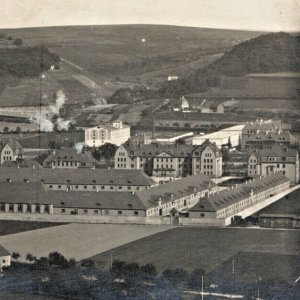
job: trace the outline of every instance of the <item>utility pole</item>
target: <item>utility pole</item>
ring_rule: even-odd
[[[110,270],[112,270],[113,256],[112,252],[110,255]]]
[[[202,276],[202,286],[201,299],[203,300],[204,298],[204,296],[203,291],[204,293],[203,288],[203,274]]]

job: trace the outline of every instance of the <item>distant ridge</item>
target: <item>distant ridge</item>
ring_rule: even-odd
[[[221,76],[243,76],[252,73],[263,74],[277,72],[300,72],[300,36],[287,34],[283,32],[265,34],[260,36],[243,42],[235,46],[221,57],[207,67],[198,70],[189,76],[181,79],[175,82],[164,84],[160,91],[161,93],[171,95],[185,94],[185,93],[205,91],[211,87],[215,87],[219,85]]]

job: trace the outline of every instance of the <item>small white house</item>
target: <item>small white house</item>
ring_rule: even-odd
[[[10,266],[11,262],[11,255],[5,248],[0,245],[0,271],[3,267],[7,267]]]

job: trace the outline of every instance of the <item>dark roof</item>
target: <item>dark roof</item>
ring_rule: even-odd
[[[211,195],[208,197],[203,198],[194,206],[189,210],[194,212],[216,211],[227,207],[244,199],[248,198],[252,190],[254,194],[256,194],[268,189],[281,183],[289,181],[282,173],[275,173],[268,176],[256,179],[254,179],[249,183],[245,183],[237,185],[237,187]]]
[[[277,120],[268,122],[264,121],[261,122],[259,121],[254,122],[246,123],[244,129],[243,127],[243,132],[249,130],[260,130],[265,131],[270,130],[274,130],[282,128],[282,125],[281,121]]]
[[[78,192],[56,191],[48,191],[47,195],[54,207],[62,208],[66,207],[77,208],[104,209],[125,210],[145,210],[144,206],[140,200],[136,195],[131,193],[117,192]]]
[[[292,135],[288,132],[275,132],[267,133],[261,132],[254,135],[250,135],[250,136],[245,138],[246,142],[254,142],[271,141],[282,142],[282,143],[286,142],[290,142],[292,139]]]
[[[276,144],[271,148],[273,149],[265,149],[257,151],[253,153],[252,154],[256,156],[259,159],[263,161],[265,158],[272,157],[291,157],[296,158],[298,151],[297,149],[286,147],[288,146]]]
[[[52,204],[56,208],[72,208],[109,209],[124,210],[128,209],[137,210],[144,210],[145,208],[136,195],[131,193],[117,192],[91,192],[51,191],[45,191],[41,183],[18,183],[14,182],[10,183],[6,182],[0,182],[0,203],[4,203],[47,204]]]
[[[41,183],[35,183],[13,182],[0,182],[0,203],[47,203],[47,198],[46,193]]]
[[[90,152],[78,153],[75,149],[71,148],[63,148],[61,149],[55,150],[45,159],[44,163],[46,164],[55,161],[55,162],[62,161],[74,162],[87,163],[95,163],[97,162],[92,156]]]
[[[166,144],[154,143],[150,144],[134,145],[126,143],[127,144],[121,145],[128,151],[130,156],[149,157],[154,157],[164,152],[169,154],[174,157],[189,157],[193,156],[195,152],[202,152],[206,147],[210,147],[217,155],[221,155],[219,148],[208,140],[206,140],[200,145],[184,145]]]
[[[157,184],[152,179],[140,170],[128,170],[106,169],[92,169],[86,168],[70,169],[48,168],[18,168],[20,169],[0,167],[0,181],[4,182],[8,179],[18,182],[23,182],[25,178],[30,182],[37,182],[52,183],[64,184],[68,183],[73,184],[89,184],[93,185],[97,184],[101,185],[132,186],[151,186]]]
[[[172,200],[172,194],[174,199],[174,200],[205,190],[206,190],[210,187],[215,187],[216,185],[208,176],[201,174],[197,174],[177,180],[173,181],[148,189],[136,193],[136,194],[142,202],[146,208],[150,208],[156,206],[158,201],[161,200],[163,204]]]
[[[1,168],[36,168],[41,168],[41,166],[37,161],[33,160],[19,160],[15,161],[4,161],[4,162],[0,167]]]
[[[10,254],[4,247],[0,245],[0,257],[7,256],[11,255]]]
[[[223,114],[209,113],[193,112],[189,113],[169,111],[162,111],[164,112],[157,113],[155,118],[155,122],[157,123],[161,120],[169,120],[173,122],[186,120],[187,121],[201,121],[222,122],[220,123],[226,122],[234,124],[239,123],[241,124],[248,120],[253,120],[253,117],[246,115],[245,115],[230,113]]]

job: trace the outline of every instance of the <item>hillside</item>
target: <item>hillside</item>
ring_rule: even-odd
[[[238,77],[253,73],[258,74],[262,74],[280,72],[300,72],[300,37],[290,35],[286,33],[273,33],[264,35],[241,43],[235,46],[221,57],[211,64],[196,71],[192,74],[175,82],[169,84],[165,84],[161,89],[161,94],[175,95],[193,92],[203,92],[210,88],[219,86],[222,77]]]
[[[98,26],[79,26],[30,28],[5,30],[8,34],[22,38],[26,45],[35,45],[41,43],[67,61],[89,72],[92,77],[100,82],[108,80],[125,81],[131,81],[143,83],[146,81],[157,82],[157,78],[164,79],[169,73],[177,75],[185,74],[190,69],[203,67],[206,61],[212,62],[212,56],[216,54],[221,53],[239,43],[259,35],[258,32],[212,29],[158,25],[102,25]]]

